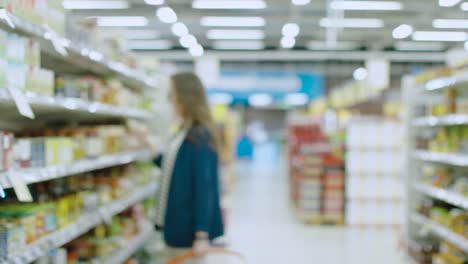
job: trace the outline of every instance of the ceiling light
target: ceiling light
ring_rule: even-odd
[[[164,0],[145,0],[145,3],[149,5],[160,5],[164,4]]]
[[[243,1],[237,0],[196,0],[192,3],[192,7],[196,9],[262,9],[266,8],[266,3],[262,0],[241,0]]]
[[[286,95],[285,102],[287,104],[293,106],[299,106],[306,105],[309,101],[309,97],[307,94],[303,93],[294,93]]]
[[[249,95],[248,101],[251,106],[258,107],[265,107],[273,103],[273,98],[271,95],[261,93],[263,94],[254,94],[250,96]]]
[[[445,29],[449,28],[458,29],[468,29],[468,20],[464,19],[435,19],[432,24],[434,28],[441,28]]]
[[[414,31],[412,26],[406,24],[402,24],[394,29],[392,33],[393,38],[398,39],[403,39],[409,37],[413,32]]]
[[[292,0],[292,3],[295,5],[306,5],[310,3],[310,0]]]
[[[464,43],[464,49],[468,51],[468,41]]]
[[[173,9],[169,7],[162,7],[158,9],[157,8],[156,14],[160,21],[164,23],[175,23],[177,20],[177,15]]]
[[[322,18],[320,21],[320,26],[330,28],[380,28],[384,27],[384,23],[383,20],[379,19],[368,19],[350,18],[336,19],[326,18]]]
[[[192,35],[184,35],[186,36],[182,36],[179,41],[180,45],[185,48],[190,48],[197,45],[198,43],[196,38]]]
[[[442,43],[438,42],[427,42],[407,41],[400,41],[395,44],[395,49],[401,51],[440,51],[445,50],[446,46]]]
[[[412,36],[413,40],[418,41],[440,41],[455,42],[460,41],[460,42],[468,40],[468,36],[467,33],[463,32],[435,31],[415,31]]]
[[[294,37],[298,36],[300,31],[300,27],[295,23],[288,23],[283,26],[282,31],[283,36],[290,37],[294,38]]]
[[[203,55],[204,54],[204,50],[202,46],[200,45],[195,45],[191,47],[190,47],[189,51],[192,56],[195,57],[199,57]]]
[[[226,105],[227,105],[231,104],[234,100],[234,99],[233,95],[226,93],[215,93],[209,95],[209,100],[211,104]]]
[[[207,38],[210,39],[263,39],[264,37],[264,32],[260,30],[239,30],[211,29],[213,30],[208,30],[207,34]]]
[[[80,10],[105,9],[128,9],[130,5],[127,1],[98,1],[82,0],[78,1],[72,0],[65,0],[67,1],[63,1],[63,7],[66,9],[76,10]]]
[[[355,42],[344,42],[346,41],[330,43],[319,41],[310,41],[307,46],[308,49],[313,50],[354,50],[359,48],[359,45]]]
[[[330,7],[336,10],[369,10],[386,11],[399,10],[403,9],[403,5],[399,2],[393,1],[346,1],[342,0],[336,1],[336,0],[331,2]]]
[[[286,48],[287,49],[293,48],[296,42],[295,38],[291,37],[286,37],[286,36],[281,39],[281,43],[280,43],[282,48]]]
[[[438,3],[439,1],[439,6],[444,7],[452,7],[456,5],[462,1],[460,0],[439,0]]]
[[[364,80],[367,78],[368,72],[366,68],[361,67],[361,68],[356,69],[353,73],[353,77],[354,79],[359,81]]]
[[[227,50],[259,50],[264,49],[265,45],[264,45],[263,41],[240,41],[236,40],[238,41],[217,41],[213,43],[213,47],[214,49]]]
[[[138,16],[103,16],[101,17],[97,17],[97,25],[101,27],[138,27],[147,26],[148,24],[148,20],[146,17]]]
[[[166,40],[132,40],[134,41],[129,41],[127,44],[127,48],[131,50],[164,50],[172,48],[172,44],[170,41]]]
[[[181,37],[185,36],[189,34],[189,31],[185,24],[181,22],[176,22],[178,23],[173,24],[171,28],[173,34],[179,37]]]
[[[264,18],[260,17],[235,17],[237,16],[229,17],[218,17],[211,16],[207,17],[202,17],[200,21],[201,26],[214,27],[261,27],[265,25],[266,23]]]
[[[468,11],[468,2],[465,2],[461,4],[460,7],[463,11]]]
[[[139,40],[148,39],[154,39],[159,37],[161,35],[155,30],[146,29],[142,29],[140,30],[130,30],[126,32],[126,38],[129,39],[136,39],[134,40],[141,39]]]

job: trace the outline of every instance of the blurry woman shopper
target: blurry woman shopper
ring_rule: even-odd
[[[157,213],[156,227],[163,231],[165,241],[168,247],[168,259],[192,248],[199,257],[204,255],[210,247],[210,241],[223,235],[224,231],[222,219],[218,178],[218,142],[215,125],[212,119],[204,88],[199,78],[191,73],[180,73],[171,77],[171,86],[169,94],[169,98],[181,123],[178,131],[173,137],[164,155],[154,161],[162,167],[162,175],[159,202]]]

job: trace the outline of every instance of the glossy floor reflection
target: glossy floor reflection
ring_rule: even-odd
[[[238,162],[237,167],[237,184],[233,198],[232,207],[228,225],[230,243],[232,248],[242,252],[248,259],[250,264],[280,264],[284,263],[299,264],[305,263],[330,264],[396,264],[405,263],[402,250],[397,247],[398,234],[394,231],[365,230],[353,228],[312,226],[303,224],[294,217],[288,194],[288,179],[286,167],[282,161],[274,155],[271,155],[272,148],[264,145],[263,149],[256,152],[255,162]],[[262,151],[267,155],[262,155]]]

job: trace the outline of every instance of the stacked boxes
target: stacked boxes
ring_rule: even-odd
[[[346,158],[347,176],[346,190],[347,198],[347,223],[350,225],[368,227],[397,227],[401,225],[404,218],[404,208],[403,203],[404,187],[401,175],[402,168],[401,131],[401,126],[398,122],[379,119],[356,119],[350,122],[347,133],[347,154]]]
[[[343,220],[344,204],[344,161],[334,152],[335,147],[328,138],[322,131],[320,123],[307,118],[298,122],[296,118],[289,120],[289,143],[291,186],[291,192],[293,201],[297,207],[298,215],[304,220],[308,222],[341,224]]]

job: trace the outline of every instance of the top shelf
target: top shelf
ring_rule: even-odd
[[[432,91],[441,90],[449,88],[457,88],[464,85],[468,84],[468,74],[461,74],[463,75],[457,76],[439,78],[432,80],[423,85],[424,89],[428,91]]]
[[[140,88],[149,89],[156,86],[152,79],[148,77],[143,73],[136,71],[121,63],[106,60],[102,54],[90,48],[80,48],[73,44],[70,40],[59,37],[54,37],[55,34],[43,27],[32,24],[12,15],[3,9],[0,9],[0,28],[10,32],[14,32],[21,35],[32,38],[40,44],[43,55],[43,66],[58,73],[67,73],[71,74],[86,73],[92,73],[103,76],[114,76],[120,80],[126,85],[132,88],[142,89]],[[54,45],[54,43],[64,49],[66,53],[61,53]]]

